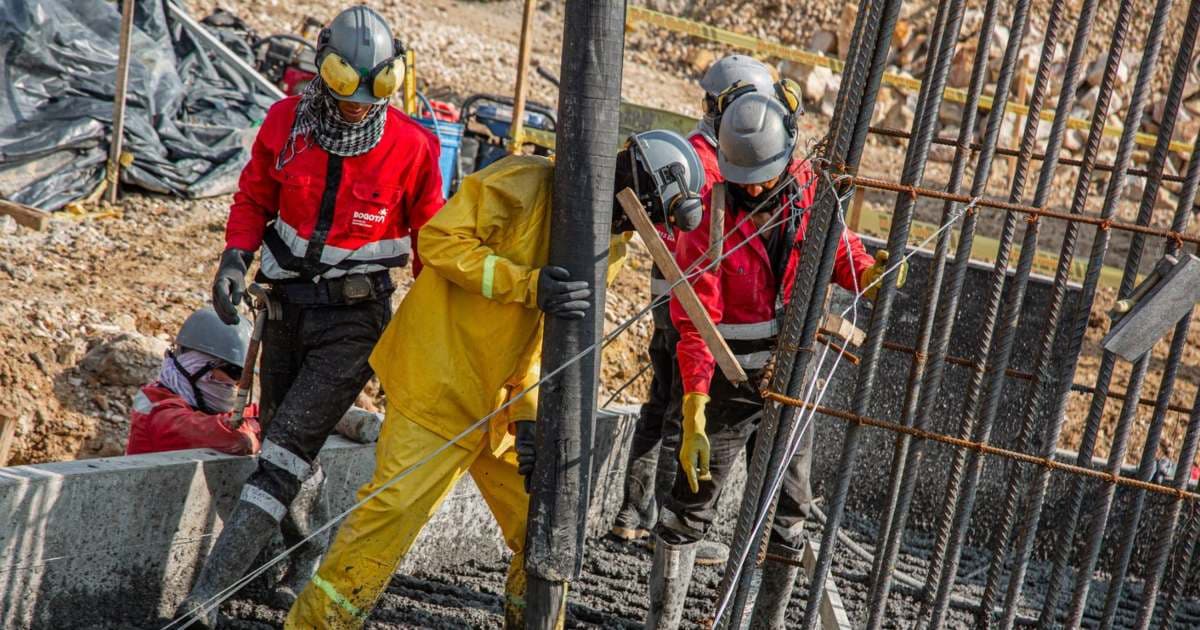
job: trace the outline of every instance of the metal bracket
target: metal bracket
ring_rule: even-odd
[[[1130,297],[1117,303],[1110,315],[1115,322],[1102,343],[1105,350],[1112,352],[1131,362],[1143,356],[1200,301],[1200,259],[1192,255],[1185,255],[1179,260],[1169,256],[1163,258],[1136,289]]]

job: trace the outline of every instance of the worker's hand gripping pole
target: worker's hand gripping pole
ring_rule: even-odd
[[[237,385],[238,389],[234,411],[228,423],[232,429],[237,430],[242,424],[244,420],[244,412],[250,397],[264,328],[267,319],[278,319],[278,309],[271,303],[271,299],[264,287],[256,283],[251,283],[247,289],[255,314],[254,324],[251,338],[247,350],[242,373]]]
[[[748,382],[748,378],[725,341],[721,336],[712,320],[690,284],[684,278],[682,271],[662,240],[637,196],[632,190],[626,188],[617,195],[617,199],[645,243],[654,261],[672,288],[672,292],[679,301],[711,353],[726,379],[735,385]]]

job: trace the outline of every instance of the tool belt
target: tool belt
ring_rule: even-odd
[[[396,288],[387,271],[379,271],[367,274],[353,274],[331,279],[322,278],[316,282],[302,280],[275,282],[271,289],[272,294],[282,302],[298,305],[348,305],[389,296]]]

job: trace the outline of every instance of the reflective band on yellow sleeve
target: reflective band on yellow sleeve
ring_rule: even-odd
[[[314,574],[311,580],[328,597],[356,618],[365,618],[366,614],[339,593],[330,583],[325,580],[318,574]]]
[[[486,298],[491,299],[493,295],[493,286],[495,270],[495,265],[500,256],[492,255],[488,255],[484,261],[482,281],[482,295]]]

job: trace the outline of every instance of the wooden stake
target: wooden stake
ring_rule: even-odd
[[[0,412],[0,467],[6,466],[8,462],[12,445],[14,441],[15,430],[17,426],[18,419],[10,413]]]
[[[35,230],[43,230],[49,220],[49,214],[32,207],[7,200],[0,199],[0,215],[7,215],[13,217],[17,223]]]
[[[535,0],[525,0],[522,23],[514,102],[510,131],[511,143],[508,151],[513,154],[520,153],[523,142],[524,115],[528,88],[528,72],[530,63],[532,40],[531,30],[534,16]]]
[[[642,205],[632,190],[626,188],[617,195],[617,199],[647,246],[652,258],[666,279],[673,287],[672,292],[678,299],[710,351],[726,379],[735,384],[746,383],[748,378],[731,351],[689,283],[683,279],[683,274],[676,261],[667,248]]]
[[[849,222],[849,227],[851,231],[858,233],[860,229],[860,224],[863,204],[865,197],[865,189],[856,187],[851,204]]]
[[[1016,102],[1022,105],[1028,105],[1029,57],[1027,53],[1021,58],[1020,69],[1016,77],[1017,89]],[[1014,115],[1014,122],[1011,137],[1011,144],[1013,148],[1018,148],[1023,132],[1021,115]],[[1017,164],[1017,157],[1011,155],[1008,160],[1008,188],[1011,189]]]
[[[122,151],[127,85],[130,60],[130,45],[135,0],[123,0],[119,40],[119,49],[113,110],[113,126],[107,170],[108,188],[108,203],[113,204],[117,203],[118,187],[121,165],[120,160]]]

